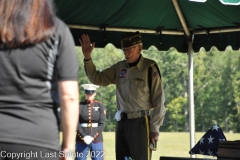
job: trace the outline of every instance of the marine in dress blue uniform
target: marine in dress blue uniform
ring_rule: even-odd
[[[82,85],[81,85],[84,89],[86,100],[80,102],[80,109],[79,122],[76,139],[76,156],[75,160],[86,160],[88,156],[90,156],[92,160],[103,160],[104,153],[103,148],[103,137],[102,132],[104,128],[105,124],[106,114],[104,105],[100,102],[94,99],[96,95],[96,90],[99,86],[91,84],[84,84]]]

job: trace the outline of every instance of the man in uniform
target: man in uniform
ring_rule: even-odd
[[[89,36],[85,34],[83,34],[80,40],[84,57],[84,63],[86,74],[91,82],[94,84],[104,86],[111,84],[116,84],[117,108],[118,110],[115,116],[117,120],[116,131],[116,160],[121,160],[130,158],[136,160],[151,160],[151,151],[150,146],[153,145],[153,150],[158,140],[160,127],[163,122],[165,114],[164,97],[160,72],[155,61],[143,57],[141,53],[142,49],[142,43],[141,36],[139,32],[128,33],[123,36],[121,40],[122,49],[125,56],[125,60],[120,61],[108,68],[102,71],[97,71],[95,66],[91,58],[91,53],[96,43],[91,43]]]

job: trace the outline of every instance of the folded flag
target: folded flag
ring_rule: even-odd
[[[189,152],[189,154],[199,154],[213,156],[218,156],[218,153],[219,141],[226,141],[226,138],[221,129],[218,125],[214,125],[208,130],[198,142]]]

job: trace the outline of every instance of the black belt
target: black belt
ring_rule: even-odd
[[[122,112],[121,113],[121,120],[123,120],[128,119],[127,114],[128,113]]]
[[[128,119],[132,119],[139,118],[147,116],[149,116],[149,110],[141,110],[143,111],[139,111],[124,113],[126,112],[121,112],[121,120]]]

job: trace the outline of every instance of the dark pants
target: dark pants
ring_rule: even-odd
[[[151,151],[149,147],[150,141],[149,117],[146,116],[144,117],[133,119],[124,119],[120,121],[117,122],[116,129],[116,160],[124,160],[125,157],[130,157],[135,160],[150,160],[151,158]]]
[[[0,160],[59,160],[59,151],[56,151],[49,149],[33,146],[25,145],[21,144],[3,143],[0,142]]]

